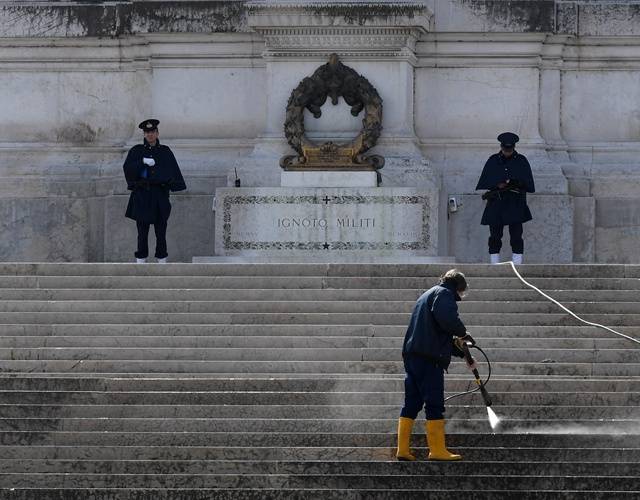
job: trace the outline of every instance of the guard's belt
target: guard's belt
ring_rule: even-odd
[[[169,186],[170,185],[166,182],[161,182],[145,180],[139,180],[134,182],[134,187],[138,188],[149,189],[153,186],[156,186],[165,188]]]
[[[501,198],[501,194],[507,192],[513,192],[520,195],[523,191],[517,188],[509,187],[509,188],[490,190],[481,195],[483,200],[489,200],[497,198]]]

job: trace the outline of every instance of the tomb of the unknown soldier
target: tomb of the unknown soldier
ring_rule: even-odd
[[[640,499],[640,0],[196,0],[60,1],[0,0],[0,500],[246,500],[539,499]]]

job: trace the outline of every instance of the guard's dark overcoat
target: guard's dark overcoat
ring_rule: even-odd
[[[168,192],[186,190],[186,185],[176,160],[170,148],[157,142],[152,148],[145,139],[144,144],[134,146],[129,152],[123,166],[128,188],[131,192],[125,216],[139,222],[154,223],[168,220],[171,210]],[[155,166],[150,167],[143,163],[143,158],[154,158]]]
[[[452,336],[462,337],[466,335],[466,327],[460,319],[458,313],[457,300],[459,300],[453,284],[446,283],[434,286],[423,294],[417,301],[408,326],[403,345],[403,357],[412,356],[420,357],[429,360],[446,370],[450,363],[452,354],[459,357],[463,354],[453,346]]]
[[[510,180],[510,184],[520,192],[504,191],[487,201],[481,222],[482,225],[507,225],[527,222],[533,218],[526,201],[526,192],[535,193],[535,187],[530,165],[525,156],[514,151],[513,155],[509,158],[504,157],[501,152],[493,155],[487,160],[475,190],[492,190],[497,188],[498,183]]]

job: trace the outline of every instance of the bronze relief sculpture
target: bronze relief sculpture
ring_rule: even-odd
[[[286,170],[378,170],[384,166],[384,158],[379,155],[363,155],[375,145],[381,133],[382,127],[382,100],[377,91],[368,80],[349,67],[340,62],[337,54],[332,54],[327,63],[320,67],[309,77],[305,77],[292,92],[287,104],[284,130],[287,142],[298,154],[282,156],[280,166]],[[321,108],[328,96],[333,104],[337,106],[339,96],[351,107],[351,115],[358,116],[364,109],[363,126],[357,137],[345,144],[338,144],[330,141],[319,145],[305,137],[304,118],[304,110],[308,109],[316,119],[321,116]]]

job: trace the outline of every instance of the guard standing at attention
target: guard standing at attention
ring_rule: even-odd
[[[158,128],[159,120],[149,119],[139,123],[139,128],[143,130],[144,142],[131,148],[124,163],[123,168],[128,188],[131,192],[125,216],[136,221],[138,234],[136,257],[136,263],[145,263],[149,253],[148,236],[150,225],[153,223],[156,237],[156,247],[155,256],[159,263],[166,263],[168,258],[166,238],[167,222],[171,212],[170,191],[179,191],[187,189],[175,157],[169,147],[160,144]]]
[[[461,357],[465,356],[454,344],[454,338],[459,337],[474,344],[474,340],[466,331],[465,326],[459,318],[457,305],[467,288],[465,275],[453,268],[441,276],[439,284],[426,291],[416,302],[405,337],[402,352],[405,370],[405,400],[398,423],[398,443],[396,459],[406,461],[414,461],[415,457],[410,450],[410,439],[414,421],[424,406],[427,421],[425,427],[430,460],[441,460],[445,461],[460,460],[461,456],[448,451],[445,444],[444,395],[444,374],[450,363],[452,354]],[[476,368],[475,361],[468,368]]]
[[[490,229],[489,246],[490,261],[493,265],[499,263],[499,256],[502,243],[503,230],[505,225],[509,227],[510,241],[512,252],[512,260],[514,264],[522,264],[524,246],[522,224],[533,218],[526,201],[526,192],[535,193],[535,187],[530,165],[525,156],[515,151],[515,144],[520,140],[516,134],[509,132],[501,133],[497,138],[501,145],[501,149],[499,153],[493,155],[487,160],[475,190],[489,190],[481,196],[487,202],[481,221],[481,225],[488,225]]]

